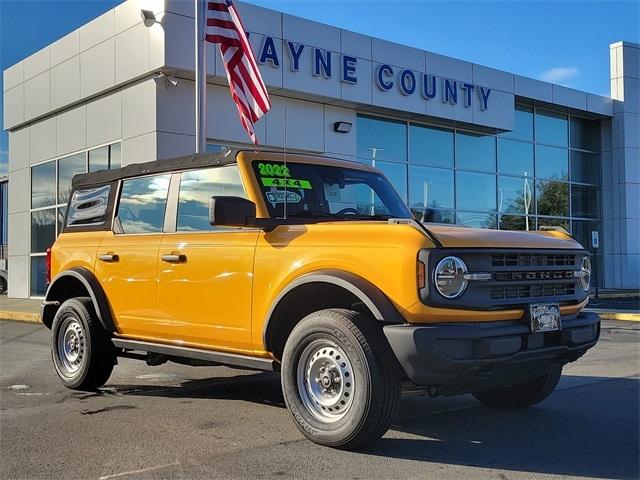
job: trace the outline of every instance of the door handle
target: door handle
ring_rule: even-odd
[[[98,257],[99,260],[110,263],[117,262],[119,261],[119,256],[116,254],[110,252],[105,254],[100,254]]]
[[[188,257],[184,254],[164,254],[166,255],[162,255],[161,260],[170,263],[186,263]]]

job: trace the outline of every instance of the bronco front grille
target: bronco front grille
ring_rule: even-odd
[[[554,297],[570,295],[574,295],[576,291],[574,283],[560,283],[560,284],[526,285],[517,285],[490,287],[490,297],[492,300],[519,299],[528,299],[535,298]]]
[[[509,267],[516,266],[520,267],[535,266],[574,266],[576,263],[576,255],[564,253],[546,253],[542,254],[520,253],[501,253],[492,255],[492,266],[497,267]]]
[[[580,268],[580,262],[585,254],[584,250],[553,250],[497,249],[480,248],[476,249],[445,249],[428,251],[428,261],[430,276],[439,261],[446,256],[453,255],[460,257],[466,264],[470,274],[480,274],[478,278],[471,278],[465,291],[459,298],[447,299],[438,293],[432,281],[421,292],[421,297],[426,304],[442,307],[478,309],[522,308],[526,304],[541,302],[577,303],[584,300],[588,294],[581,288],[579,278],[574,275]]]

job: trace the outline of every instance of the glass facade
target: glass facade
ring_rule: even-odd
[[[73,176],[80,173],[112,168],[117,168],[121,165],[120,142],[77,153],[48,161],[31,167],[31,242],[30,246],[31,258],[30,292],[32,296],[41,296],[45,294],[46,286],[45,255],[47,250],[53,243],[60,232],[64,221]]]
[[[514,230],[537,229],[543,226],[561,226],[571,233],[588,249],[592,230],[601,230],[600,185],[600,123],[596,121],[540,108],[516,105],[514,131],[490,134],[362,115],[357,119],[357,161],[373,165],[385,172],[417,218],[421,219],[425,208],[431,209],[439,222],[479,227]]]

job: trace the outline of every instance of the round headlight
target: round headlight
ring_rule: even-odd
[[[590,260],[588,256],[582,257],[579,274],[581,285],[584,291],[589,291],[590,287],[592,269]]]
[[[450,299],[455,298],[463,293],[468,283],[464,276],[468,271],[466,264],[460,258],[453,256],[449,256],[442,259],[437,265],[434,272],[434,283],[439,293],[446,298]]]

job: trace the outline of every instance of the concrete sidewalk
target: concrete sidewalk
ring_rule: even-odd
[[[16,298],[8,298],[5,294],[0,297],[0,319],[36,323],[40,323],[40,305],[42,300]]]
[[[587,311],[591,311],[599,314],[603,320],[640,321],[640,298],[634,295],[621,296],[622,292],[615,292],[615,296],[610,296],[606,297],[601,294],[599,299],[595,299],[592,294]],[[41,300],[8,298],[5,294],[0,297],[0,319],[36,323],[40,323],[40,308]]]

